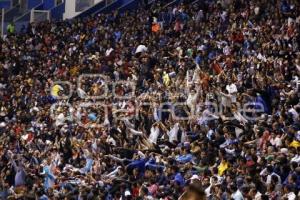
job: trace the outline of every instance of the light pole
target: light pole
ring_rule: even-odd
[[[9,0],[0,0],[0,7],[2,15],[1,24],[1,37],[3,37],[4,33],[4,29],[5,13],[5,9],[7,9],[11,7],[11,1]]]
[[[2,17],[1,22],[1,37],[3,37],[4,33],[4,23],[5,13],[5,9],[4,8],[0,9],[2,10],[2,15],[1,19]]]

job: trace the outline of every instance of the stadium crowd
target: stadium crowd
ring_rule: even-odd
[[[11,31],[0,42],[0,199],[82,199],[126,200],[131,199],[194,199],[186,192],[203,190],[207,199],[218,200],[240,200],[247,199],[264,200],[295,199],[300,198],[300,107],[299,99],[300,51],[300,2],[296,0],[200,0],[195,3],[187,0],[176,6],[169,6],[163,1],[155,1],[136,10],[124,13],[117,12],[58,22],[45,22],[30,25],[17,34]]]

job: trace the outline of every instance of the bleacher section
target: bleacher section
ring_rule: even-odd
[[[15,24],[16,31],[19,31],[23,29],[31,22],[38,22],[48,20],[58,20],[75,18],[98,14],[99,13],[108,13],[113,11],[117,9],[121,12],[125,12],[127,10],[136,9],[144,2],[141,0],[75,0],[13,0],[5,0],[6,2],[10,2],[10,6],[5,10],[4,25],[4,33],[6,33],[6,28],[9,23],[12,22]],[[165,6],[170,6],[180,2],[183,0],[167,0],[162,2],[167,5]],[[151,4],[157,0],[149,0],[148,3]]]

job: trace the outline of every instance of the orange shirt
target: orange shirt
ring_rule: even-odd
[[[210,78],[208,74],[207,76],[206,72],[204,75],[203,73],[201,77],[202,87],[204,89],[208,89],[209,82]]]
[[[160,25],[158,23],[154,23],[152,26],[152,32],[156,32],[155,33],[160,31]]]

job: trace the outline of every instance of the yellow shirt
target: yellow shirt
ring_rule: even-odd
[[[218,167],[218,175],[221,176],[225,173],[224,172],[228,169],[228,164],[229,163],[225,162],[222,161]]]
[[[168,74],[164,72],[163,77],[163,82],[165,86],[169,86],[170,82],[170,78]]]
[[[52,96],[56,96],[56,97],[60,95],[58,94],[60,90],[61,92],[62,88],[60,85],[54,85],[51,90],[51,94]]]
[[[289,147],[292,147],[296,148],[300,147],[300,142],[299,142],[295,140],[293,140],[289,145]]]

